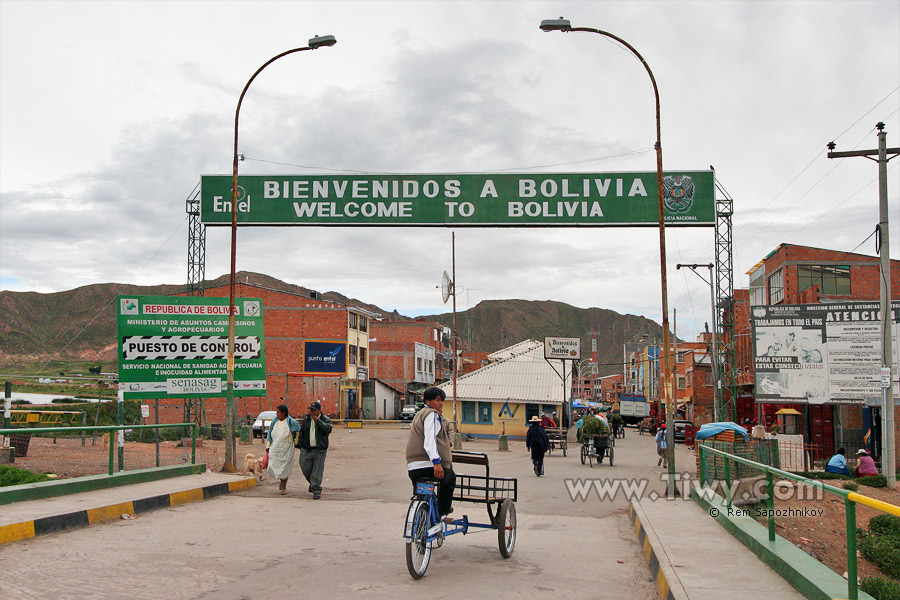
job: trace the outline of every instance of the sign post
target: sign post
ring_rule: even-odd
[[[568,413],[571,409],[567,401],[567,391],[565,371],[566,371],[566,361],[572,361],[573,365],[571,371],[571,375],[574,379],[574,362],[581,359],[581,338],[544,337],[544,358],[562,380],[563,388],[563,398],[560,413],[560,422],[556,425],[562,429],[562,420],[563,416],[570,420],[572,416]],[[562,374],[560,374],[550,362],[550,360],[558,360],[562,361]]]

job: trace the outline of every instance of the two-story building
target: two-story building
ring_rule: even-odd
[[[736,290],[734,300],[735,367],[741,396],[753,394],[755,376],[750,321],[750,314],[755,306],[871,301],[876,303],[880,297],[880,262],[878,257],[790,244],[781,244],[748,272],[750,285],[749,290]],[[872,419],[872,407],[865,407],[862,403],[846,404],[799,402],[786,403],[757,399],[756,414],[761,417],[760,423],[769,428],[776,420],[775,413],[784,407],[801,411],[805,438],[817,458],[827,458],[840,444],[849,449],[862,447]],[[891,260],[891,298],[900,297],[900,261]],[[739,416],[743,417],[749,410],[739,398]],[[900,434],[900,409],[897,409],[896,425]]]
[[[360,415],[361,386],[369,377],[369,324],[377,315],[365,309],[324,300],[317,292],[305,295],[283,291],[236,281],[236,298],[256,297],[262,299],[266,353],[266,397],[236,398],[235,402],[237,418],[253,417],[263,410],[272,410],[284,402],[292,415],[305,414],[308,405],[315,400],[322,403],[324,413],[341,418],[353,418]],[[346,360],[334,374],[313,374],[306,372],[304,366],[304,352],[313,347],[307,342],[325,342],[344,347]],[[207,422],[225,422],[225,398],[207,398],[204,402]],[[163,422],[180,422],[183,417],[183,407],[178,403],[166,402],[167,410],[160,415]],[[205,289],[205,295],[212,297],[229,297],[229,287],[225,285]]]
[[[452,376],[453,361],[450,343],[450,330],[440,323],[421,320],[407,321],[374,321],[370,323],[371,346],[370,361],[373,375],[402,394],[405,403],[412,403],[424,388],[444,382]]]

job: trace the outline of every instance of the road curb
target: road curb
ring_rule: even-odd
[[[640,504],[636,499],[632,499],[628,508],[628,513],[654,581],[661,600],[688,600],[688,596],[670,564],[659,539],[653,530]]]
[[[198,501],[211,499],[222,495],[255,487],[257,483],[255,477],[247,477],[228,482],[213,484],[196,488],[83,510],[0,526],[0,545],[48,534],[71,530],[120,519],[123,514],[136,515],[152,511]]]

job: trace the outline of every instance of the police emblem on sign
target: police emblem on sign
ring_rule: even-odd
[[[692,208],[694,197],[694,184],[690,176],[678,175],[666,176],[663,178],[664,196],[664,203],[668,212],[678,214],[683,214],[688,212]]]

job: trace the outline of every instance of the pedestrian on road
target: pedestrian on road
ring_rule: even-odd
[[[845,448],[840,447],[835,455],[831,457],[825,468],[825,472],[847,475],[849,477],[851,474],[847,466],[846,457],[845,459],[846,452]]]
[[[549,447],[549,440],[545,430],[541,425],[541,419],[536,415],[530,419],[530,426],[526,435],[526,448],[530,451],[534,470],[536,476],[542,476],[544,473],[544,455]]]
[[[283,404],[277,407],[277,419],[271,422],[268,429],[266,443],[266,452],[268,456],[268,469],[274,477],[280,480],[279,489],[282,495],[286,495],[286,484],[291,473],[293,462],[295,445],[299,437],[300,424],[288,414],[288,407]]]
[[[309,484],[309,492],[313,494],[313,499],[320,499],[322,491],[321,483],[323,479],[324,467],[329,441],[329,436],[332,430],[331,420],[321,412],[321,404],[316,401],[309,406],[308,413],[300,423],[299,443],[300,453],[299,463],[304,476]]]
[[[658,466],[662,465],[665,468],[667,468],[667,453],[666,424],[662,423],[658,428],[655,439],[657,447],[657,453],[659,457],[658,462]]]
[[[439,480],[440,484],[438,492],[438,510],[441,518],[453,512],[452,503],[456,480],[452,465],[452,454],[449,434],[450,422],[441,415],[446,395],[444,391],[436,387],[430,387],[423,391],[423,399],[426,406],[418,412],[412,421],[406,451],[407,470],[415,491],[416,482],[424,478],[433,478]]]

